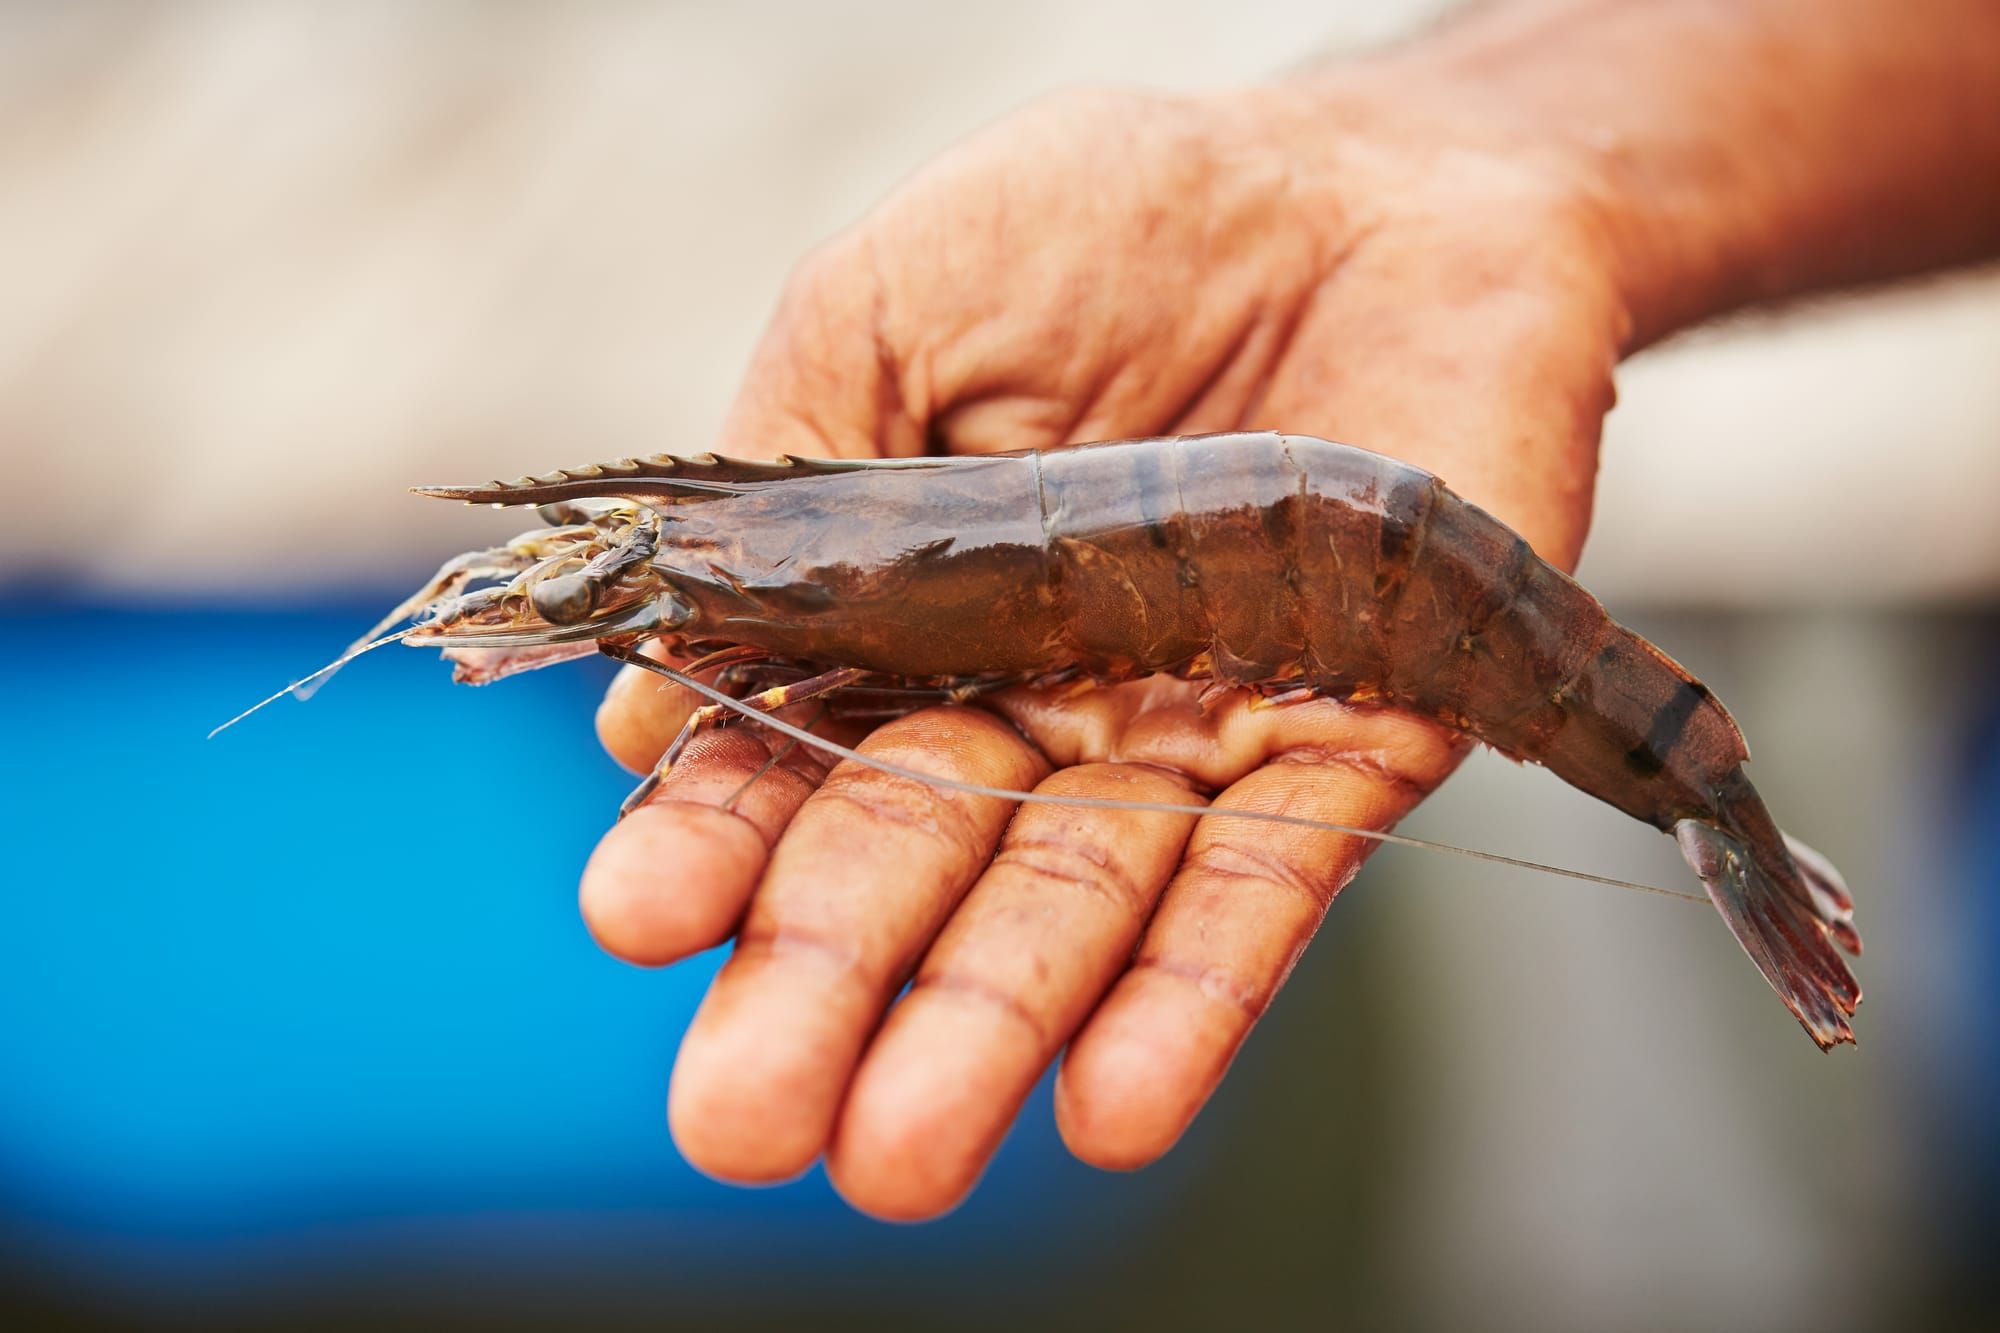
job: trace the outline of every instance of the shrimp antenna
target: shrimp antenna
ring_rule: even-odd
[[[1708,906],[1708,898],[1692,893],[1403,835],[1273,812],[1192,807],[1179,804],[1028,792],[949,778],[870,756],[775,717],[670,667],[619,646],[600,644],[600,650],[614,658],[652,671],[791,740],[892,775],[967,794],[1023,802],[1097,809],[1164,813],[1257,821],[1339,833],[1387,844],[1424,849],[1613,887],[1649,893]]]
[[[358,657],[377,648],[402,639],[420,627],[412,626],[352,647],[340,657],[255,704],[210,731],[205,738],[210,739],[268,705],[288,695],[297,693],[305,686],[328,675]]]

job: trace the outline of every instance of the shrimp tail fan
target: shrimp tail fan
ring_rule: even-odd
[[[1861,988],[1833,943],[1858,956],[1862,942],[1852,923],[1852,900],[1839,874],[1824,857],[1802,843],[1778,832],[1756,802],[1745,824],[1770,830],[1761,838],[1702,819],[1682,819],[1672,830],[1681,850],[1744,951],[1822,1051],[1855,1039],[1848,1021],[1862,1000]]]

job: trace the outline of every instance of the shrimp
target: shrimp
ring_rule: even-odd
[[[1822,1050],[1847,1041],[1861,991],[1840,952],[1860,953],[1850,893],[1828,860],[1780,831],[1743,769],[1749,754],[1737,725],[1708,689],[1654,645],[1615,622],[1583,587],[1536,556],[1523,538],[1422,470],[1359,448],[1298,435],[1238,433],[1099,443],[1046,452],[865,461],[657,456],[478,486],[420,488],[420,494],[475,503],[542,505],[553,527],[510,544],[507,585],[462,594],[463,557],[429,586],[447,589],[404,641],[443,646],[465,679],[489,678],[597,649],[629,661],[649,638],[760,689],[732,707],[763,712],[815,698],[877,715],[1008,686],[1122,681],[1159,671],[1255,692],[1273,706],[1319,697],[1404,709],[1529,763],[1672,836],[1743,950]],[[700,708],[626,809],[641,801],[696,732],[731,715],[714,701]]]

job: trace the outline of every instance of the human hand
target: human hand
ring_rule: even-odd
[[[1088,92],[1042,102],[949,153],[799,268],[753,361],[716,451],[733,455],[967,452],[1243,428],[1323,435],[1414,461],[1513,526],[1554,564],[1573,566],[1588,522],[1598,435],[1627,321],[1600,231],[1567,160],[1507,141],[1471,118],[1411,115],[1385,95],[1293,86],[1195,100]],[[1041,1072],[1067,1046],[1055,1103],[1063,1138],[1087,1162],[1125,1169],[1154,1160],[1183,1133],[1371,844],[1343,835],[1269,825],[1010,803],[938,790],[795,748],[728,808],[724,805],[782,740],[747,723],[707,734],[689,748],[652,801],[607,833],[584,875],[582,911],[604,948],[637,964],[662,964],[737,939],[680,1050],[668,1106],[675,1139],[693,1165],[734,1182],[786,1179],[824,1155],[835,1186],[860,1209],[917,1219],[948,1209],[968,1192]],[[932,707],[873,729],[835,722],[823,729],[885,759],[994,786],[1266,810],[1373,828],[1391,825],[1447,775],[1465,748],[1457,737],[1415,717],[1321,700],[1258,710],[1237,697],[1202,712],[1186,682],[1152,679],[1068,696],[1010,690],[983,707]],[[628,666],[598,715],[606,747],[635,770],[652,765],[691,706],[683,694]]]

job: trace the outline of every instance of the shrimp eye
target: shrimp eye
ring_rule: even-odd
[[[580,574],[568,574],[547,579],[537,584],[530,592],[530,602],[536,613],[547,622],[558,625],[574,624],[588,617],[595,608],[598,589]]]
[[[679,629],[690,623],[695,615],[695,608],[670,589],[661,591],[654,604],[658,624],[661,629],[670,631]]]

